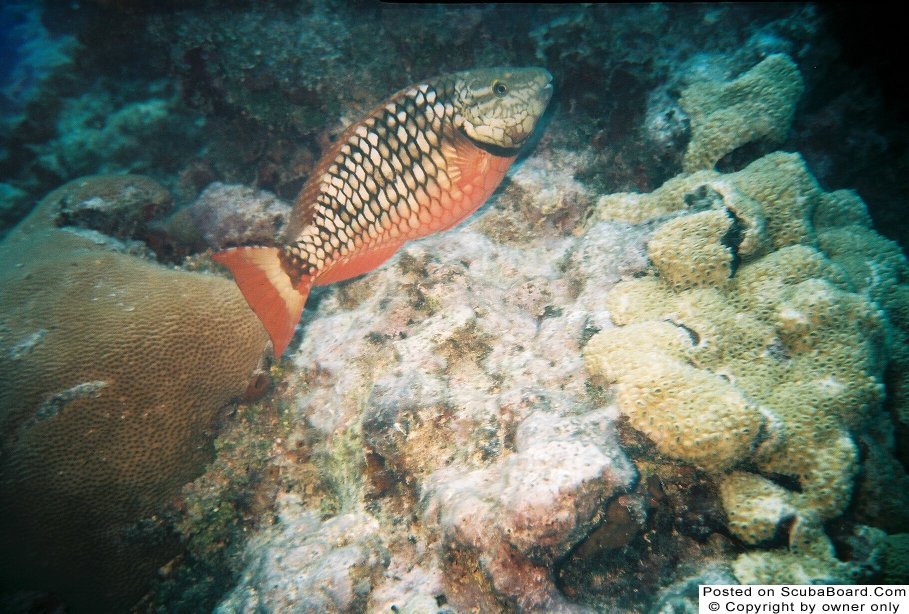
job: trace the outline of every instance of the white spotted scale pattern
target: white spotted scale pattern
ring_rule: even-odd
[[[285,247],[241,246],[216,253],[211,258],[231,270],[240,290],[271,336],[276,358],[288,347],[312,286],[344,280],[370,271],[392,256],[404,242],[449,228],[464,219],[484,203],[495,190],[548,104],[552,91],[551,76],[545,69],[531,67],[480,69],[460,72],[402,90],[345,131],[321,160],[298,197],[288,229],[291,240]]]
[[[443,139],[443,131],[455,114],[454,105],[442,101],[446,96],[428,83],[407,90],[376,110],[349,132],[334,158],[321,175],[311,222],[284,252],[285,268],[300,276],[317,274],[333,262],[353,254],[429,234],[442,228],[453,201],[442,195],[453,187],[449,166],[439,147]]]

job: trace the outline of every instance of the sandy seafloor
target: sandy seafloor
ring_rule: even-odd
[[[0,610],[14,612],[695,612],[698,584],[909,584],[909,222],[909,135],[901,21],[883,9],[821,4],[480,5],[355,2],[86,0],[69,3],[17,0],[0,10]],[[554,75],[555,94],[532,139],[487,204],[458,228],[407,244],[386,264],[360,278],[314,290],[289,349],[277,360],[257,319],[212,253],[231,246],[280,242],[299,190],[343,129],[398,89],[447,72],[490,66],[543,66]]]

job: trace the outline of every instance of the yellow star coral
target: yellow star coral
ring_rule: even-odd
[[[889,360],[902,356],[893,350],[905,337],[906,261],[897,247],[861,224],[869,218],[853,192],[823,193],[797,154],[774,153],[738,172],[726,175],[698,173],[673,180],[677,211],[692,202],[707,203],[701,210],[669,220],[655,231],[647,249],[656,274],[619,283],[607,298],[607,307],[617,327],[595,334],[584,350],[589,372],[616,384],[618,406],[633,428],[646,434],[663,454],[697,466],[717,476],[731,531],[749,545],[773,538],[784,519],[796,517],[804,528],[840,515],[848,505],[860,464],[855,437],[882,416],[883,374]],[[848,227],[831,226],[838,210]],[[827,225],[815,230],[814,216]],[[651,195],[641,195],[639,201],[645,204]]]
[[[679,103],[690,117],[692,128],[692,137],[685,155],[684,166],[686,171],[710,169],[725,155],[743,145],[763,138],[775,145],[782,144],[788,133],[797,102],[804,89],[803,80],[794,62],[787,55],[775,54],[769,56],[750,70],[731,82],[702,81],[693,84],[683,92]]]

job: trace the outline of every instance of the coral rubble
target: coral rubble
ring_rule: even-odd
[[[238,185],[226,185],[219,182],[214,182],[208,186],[186,210],[189,221],[195,228],[200,229],[206,244],[216,250],[243,244],[268,244],[280,239],[290,213],[290,206],[263,190],[254,190]],[[186,223],[185,219],[176,223]]]
[[[474,229],[489,224],[480,217],[463,229],[406,246],[389,264],[364,277],[326,292],[317,305],[318,317],[305,317],[302,343],[292,359],[300,392],[292,398],[294,431],[286,437],[288,449],[317,437],[311,456],[319,477],[313,498],[300,511],[289,510],[282,526],[295,523],[294,516],[315,508],[332,517],[366,513],[378,521],[382,547],[388,551],[387,567],[375,585],[367,607],[441,599],[452,608],[572,607],[551,576],[554,565],[603,521],[603,506],[635,485],[636,472],[620,448],[613,429],[614,408],[593,406],[588,399],[580,347],[591,306],[623,272],[641,266],[640,233],[605,227],[590,233],[590,246],[578,238],[548,235],[511,245],[494,242]],[[579,294],[577,286],[564,278],[559,266],[571,261],[580,278],[593,267],[604,287],[591,286]],[[400,579],[408,576],[434,578],[421,593]],[[264,575],[248,566],[243,585],[262,583]],[[615,260],[586,260],[585,253],[615,254]]]
[[[299,496],[285,494],[278,499],[279,525],[272,530],[261,533],[250,543],[247,556],[251,559],[239,584],[214,611],[225,613],[255,611],[300,611],[339,612],[362,611],[373,587],[381,577],[387,562],[387,553],[380,542],[378,522],[364,513],[342,514],[321,522],[316,512],[306,511]]]

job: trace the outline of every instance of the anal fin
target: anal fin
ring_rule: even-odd
[[[352,278],[368,272],[378,267],[390,258],[404,243],[398,242],[393,244],[380,247],[355,255],[348,260],[337,263],[315,280],[315,285],[325,285]]]
[[[273,342],[275,358],[280,357],[292,339],[297,324],[299,320],[312,283],[311,278],[306,278],[295,287],[290,277],[282,266],[279,247],[240,247],[219,252],[213,255],[213,259],[229,269],[248,304],[260,319]]]

